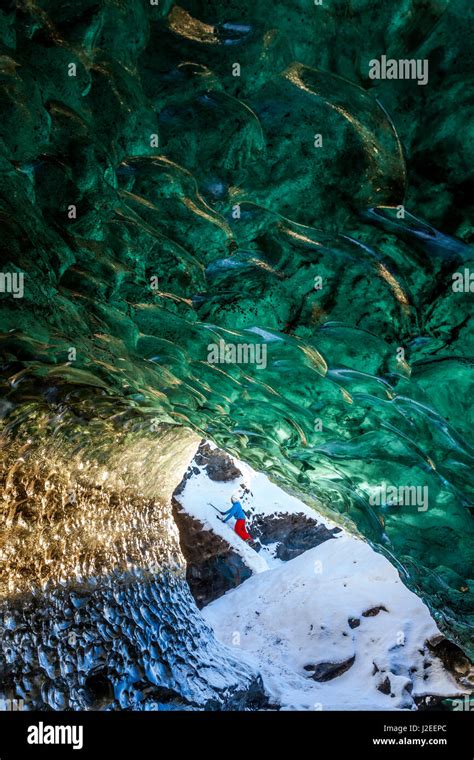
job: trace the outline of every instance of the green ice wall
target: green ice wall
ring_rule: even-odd
[[[468,652],[472,635],[472,393],[473,379],[472,292],[473,104],[473,4],[459,0],[358,0],[226,1],[70,0],[3,2],[0,14],[0,235],[1,411],[6,435],[34,435],[37,418],[48,415],[49,434],[71,436],[78,427],[99,447],[103,430],[126,425],[148,436],[166,422],[191,427],[317,505],[340,523],[354,528],[393,561],[405,582],[426,600],[443,629]],[[371,60],[381,59],[428,61],[428,82],[403,78],[371,79]],[[220,344],[246,348],[248,361],[212,363],[209,351]],[[387,488],[412,497],[386,497]]]

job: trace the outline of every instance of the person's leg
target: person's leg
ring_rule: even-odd
[[[240,519],[236,521],[235,527],[235,531],[239,536],[242,540],[246,541],[251,540],[251,536],[247,532],[245,524],[245,520],[241,519]]]

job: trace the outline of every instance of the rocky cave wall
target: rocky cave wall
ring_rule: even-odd
[[[266,703],[258,674],[238,662],[231,652],[219,644],[199,614],[185,579],[185,565],[171,511],[171,495],[197,446],[197,438],[188,430],[164,427],[147,437],[120,434],[111,443],[111,430],[104,425],[102,432],[108,443],[98,451],[88,449],[83,435],[66,442],[43,417],[44,429],[36,417],[37,435],[32,439],[1,441],[9,446],[0,474],[2,493],[0,543],[0,698],[21,704],[23,709],[137,709],[250,709]]]

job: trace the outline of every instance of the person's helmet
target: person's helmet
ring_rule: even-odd
[[[240,497],[239,498],[239,494],[235,493],[231,496],[231,502],[234,503],[238,502]]]

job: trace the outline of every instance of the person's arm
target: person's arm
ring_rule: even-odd
[[[236,509],[236,505],[234,504],[233,504],[230,509],[223,513],[228,515],[223,521],[223,522],[227,522],[235,513]]]

